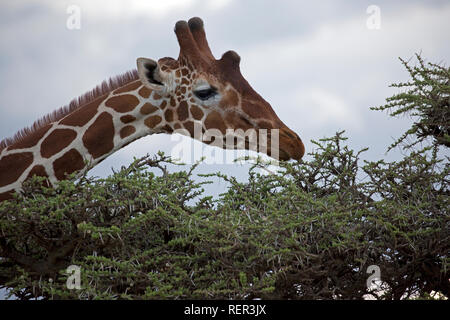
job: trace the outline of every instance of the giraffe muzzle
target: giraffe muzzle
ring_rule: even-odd
[[[296,160],[301,160],[305,152],[305,148],[303,143],[299,136],[293,131],[286,127],[281,129],[280,128],[279,139],[279,159],[284,161],[293,159]]]

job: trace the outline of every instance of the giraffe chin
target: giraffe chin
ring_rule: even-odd
[[[302,150],[291,153],[288,152],[280,148],[279,151],[279,160],[283,161],[294,160],[300,161],[303,156],[304,152],[304,146],[303,148],[303,152]]]
[[[281,149],[279,151],[279,160],[286,161],[290,160],[291,158],[291,156],[285,151]]]

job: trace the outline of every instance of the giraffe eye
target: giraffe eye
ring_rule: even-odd
[[[207,100],[216,95],[217,93],[217,89],[213,87],[209,87],[209,88],[202,89],[194,91],[195,96],[202,100]]]

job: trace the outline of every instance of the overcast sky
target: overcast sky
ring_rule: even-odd
[[[44,115],[63,105],[108,78],[134,68],[137,57],[148,57],[156,60],[165,56],[177,57],[179,50],[173,28],[176,21],[198,16],[204,20],[207,34],[212,51],[218,59],[227,50],[235,50],[241,55],[241,72],[257,92],[267,100],[282,120],[303,139],[308,153],[313,146],[309,140],[333,135],[337,131],[345,129],[349,138],[348,143],[355,149],[370,147],[364,158],[374,160],[382,158],[395,159],[401,156],[398,149],[385,155],[386,148],[410,125],[410,119],[392,119],[382,112],[369,110],[369,107],[383,105],[385,98],[397,91],[388,84],[408,80],[408,75],[397,57],[408,59],[418,52],[429,61],[449,63],[450,45],[448,34],[450,27],[450,1],[298,1],[178,0],[132,1],[50,0],[33,1],[1,0],[0,5],[0,139],[11,136],[18,130]],[[122,165],[129,164],[132,158],[162,150],[169,154],[177,142],[168,135],[155,135],[138,140],[110,157],[92,170],[92,174],[104,176]],[[203,164],[197,172],[220,171],[246,179],[247,165],[213,165]],[[81,22],[80,29],[68,29],[66,25],[70,15],[66,11],[71,4],[80,8]],[[366,11],[371,4],[380,9],[380,29],[368,29],[367,21],[371,14]],[[225,189],[225,184],[217,182],[207,191],[215,194]]]

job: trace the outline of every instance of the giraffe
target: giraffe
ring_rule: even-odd
[[[302,140],[280,120],[268,102],[255,92],[239,71],[240,56],[234,51],[226,51],[219,60],[215,59],[208,45],[202,19],[196,17],[185,21],[177,21],[174,29],[180,48],[178,59],[164,57],[156,61],[146,58],[138,58],[136,69],[110,79],[72,102],[35,122],[31,127],[23,129],[14,136],[0,142],[0,201],[11,198],[14,192],[19,192],[24,181],[34,175],[46,177],[47,184],[51,186],[74,172],[82,173],[91,168],[119,149],[144,136],[157,133],[172,133],[182,129],[195,139],[194,128],[201,128],[202,132],[209,129],[216,129],[223,133],[230,129],[279,130],[279,160],[301,159],[305,151]],[[247,141],[244,148],[249,148]],[[265,152],[270,156],[270,150]]]

